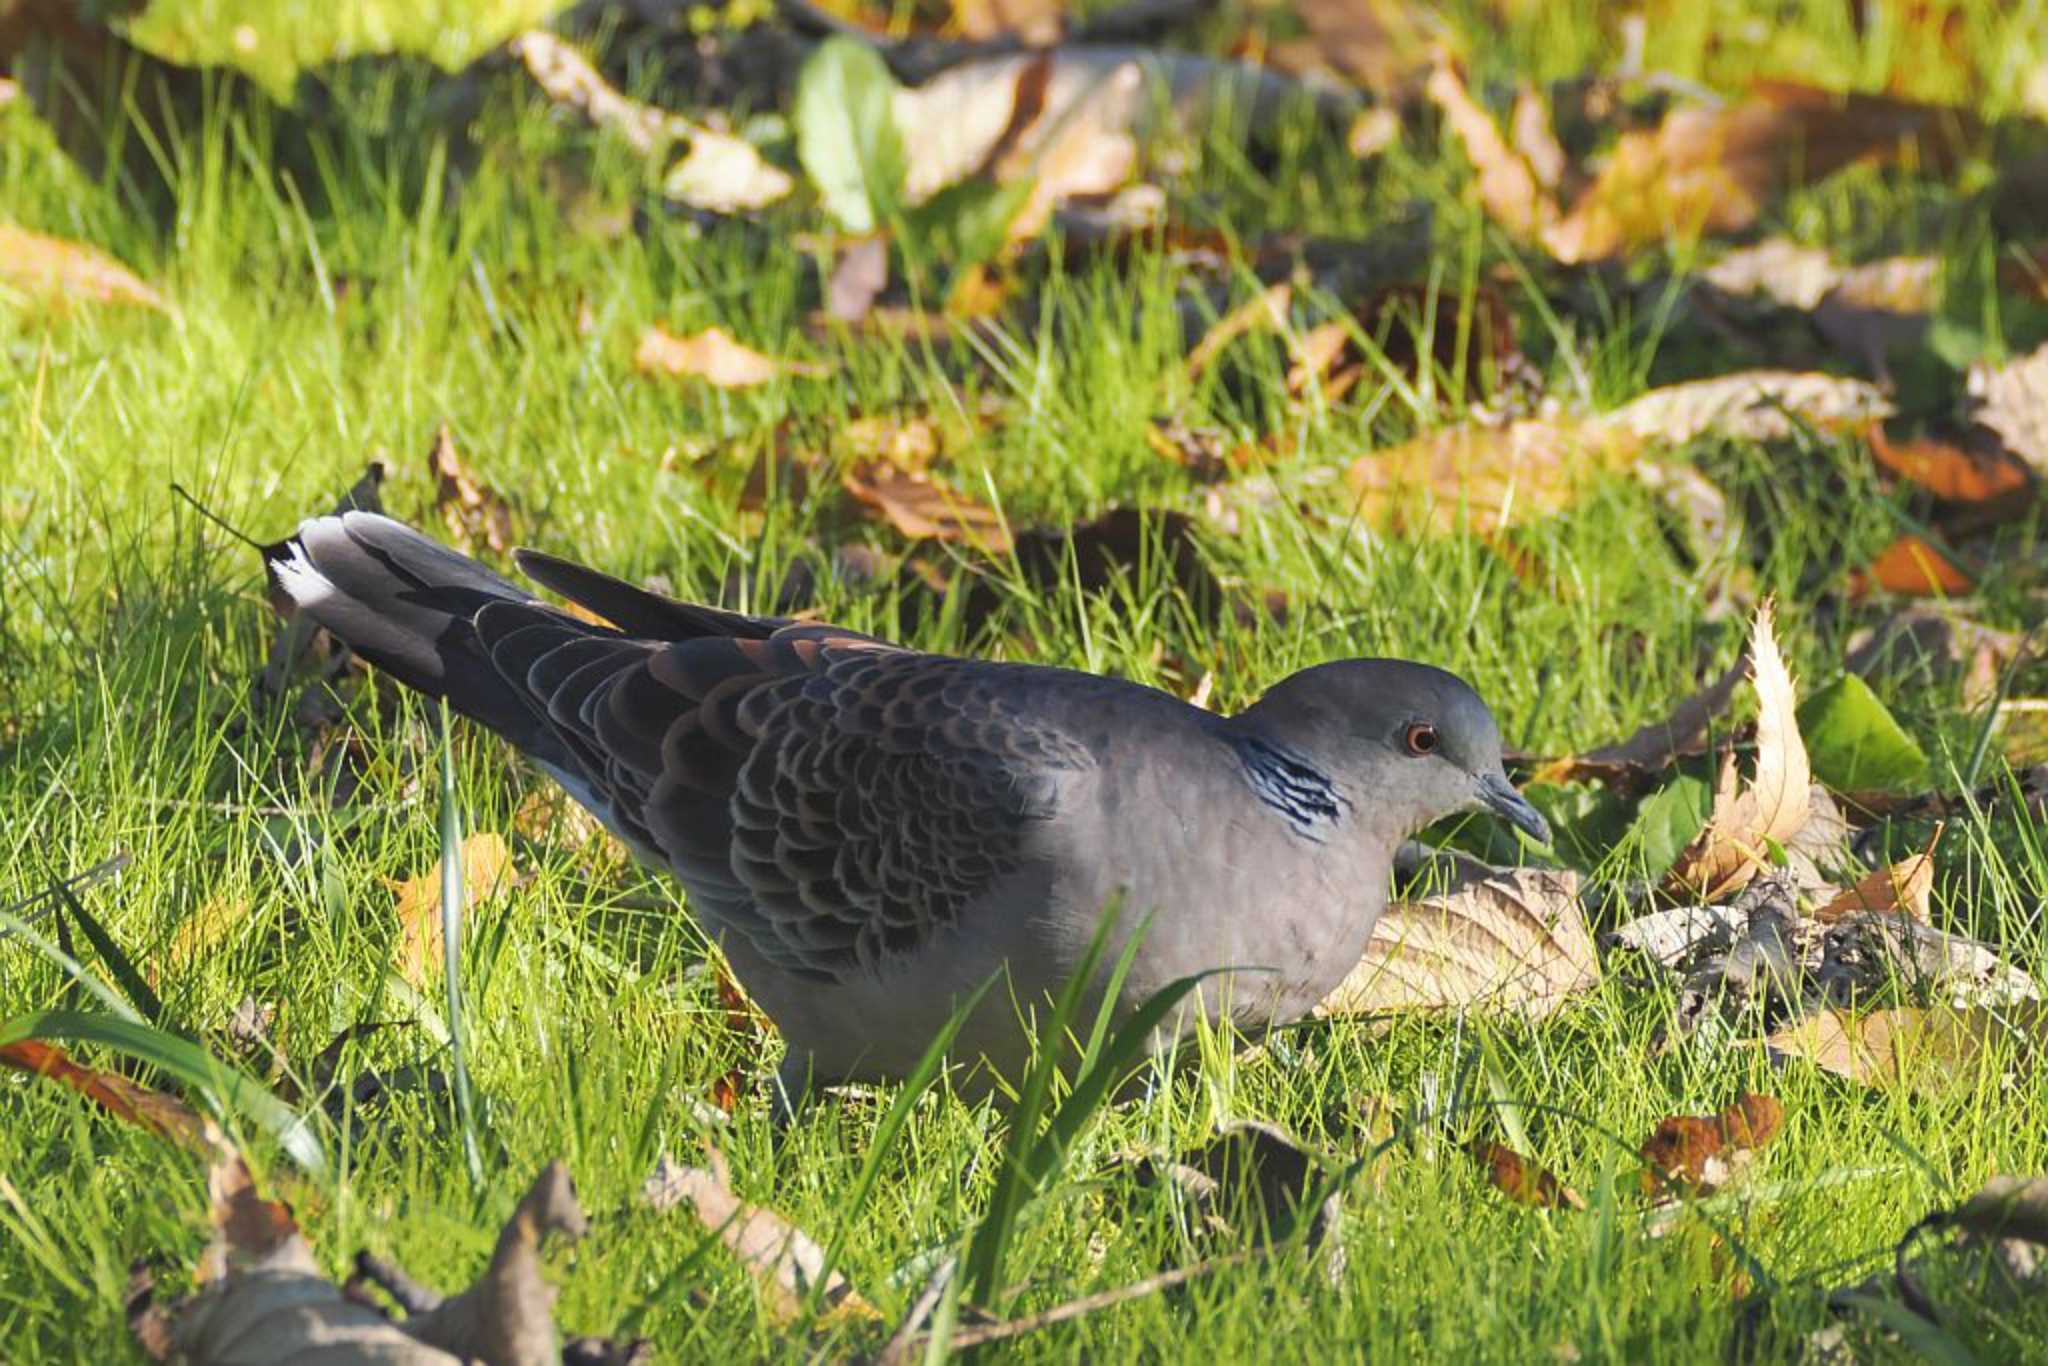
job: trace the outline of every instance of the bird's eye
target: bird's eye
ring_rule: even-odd
[[[1416,722],[1408,725],[1404,733],[1404,743],[1409,753],[1416,756],[1425,756],[1437,751],[1440,742],[1438,731],[1433,725],[1425,722]]]

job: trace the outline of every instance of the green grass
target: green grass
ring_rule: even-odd
[[[1284,360],[1250,345],[1197,384],[1185,379],[1176,266],[1157,258],[1057,275],[969,359],[875,339],[804,340],[816,268],[792,239],[815,215],[701,229],[650,207],[644,233],[608,243],[577,235],[544,185],[554,158],[588,158],[599,192],[634,203],[641,175],[618,151],[496,100],[457,196],[425,191],[444,151],[399,104],[390,136],[328,132],[314,181],[278,187],[261,119],[218,110],[179,147],[167,214],[62,162],[26,109],[0,108],[0,218],[98,243],[163,287],[178,311],[0,314],[0,906],[125,849],[133,864],[86,902],[162,997],[167,1025],[213,1045],[244,995],[278,1006],[278,1040],[299,1071],[342,1029],[388,1021],[343,1051],[341,1075],[447,1065],[442,1001],[395,993],[392,880],[431,870],[439,853],[437,716],[420,705],[357,706],[369,770],[344,807],[310,781],[307,737],[250,691],[274,631],[254,556],[171,497],[173,481],[260,541],[329,506],[374,456],[392,461],[391,511],[436,526],[424,452],[444,419],[473,470],[513,501],[521,539],[708,600],[737,572],[774,585],[787,563],[849,541],[901,550],[888,530],[788,504],[741,510],[744,470],[776,429],[828,451],[847,419],[878,412],[998,413],[951,457],[960,486],[989,492],[1017,525],[1053,525],[1119,504],[1200,508],[1203,494],[1146,447],[1146,422],[1165,410],[1254,439],[1284,414]],[[2048,1170],[2048,1088],[1994,1067],[1933,1098],[1871,1092],[1745,1048],[1655,1048],[1676,993],[1610,981],[1546,1025],[1412,1019],[1308,1027],[1103,1115],[1048,1195],[1025,1203],[1001,1269],[1021,1313],[1141,1277],[1188,1255],[1170,1197],[1092,1175],[1115,1152],[1196,1143],[1222,1118],[1267,1118],[1346,1161],[1372,1151],[1367,1102],[1451,1108],[1443,1144],[1396,1147],[1349,1188],[1341,1285],[1288,1254],[1020,1340],[1016,1358],[1365,1359],[1708,1359],[1729,1350],[1749,1292],[1765,1357],[1795,1356],[1829,1289],[1877,1269],[1904,1228],[1996,1173]],[[514,839],[521,884],[473,913],[462,960],[468,1054],[484,1180],[473,1187],[454,1105],[415,1091],[344,1112],[323,1179],[296,1183],[272,1144],[250,1137],[331,1270],[365,1245],[452,1289],[483,1266],[497,1224],[546,1160],[568,1160],[595,1232],[556,1266],[569,1330],[649,1334],[665,1360],[839,1358],[877,1346],[886,1328],[836,1320],[812,1342],[768,1322],[744,1273],[687,1217],[639,1211],[631,1198],[663,1150],[689,1161],[715,1139],[742,1191],[839,1246],[842,1270],[891,1319],[918,1297],[937,1259],[972,1239],[1011,1141],[999,1121],[942,1096],[921,1102],[863,1201],[851,1204],[884,1104],[819,1104],[777,1145],[764,1098],[777,1050],[727,1030],[701,939],[665,881],[587,868],[566,843]],[[1288,619],[1207,620],[1154,567],[1103,593],[1016,587],[984,630],[924,611],[909,643],[1102,670],[1184,691],[1208,668],[1228,708],[1300,665],[1351,654],[1407,654],[1463,672],[1493,704],[1511,744],[1541,754],[1593,747],[1663,713],[1738,649],[1742,622],[1712,616],[1649,491],[1617,479],[1517,539],[1541,574],[1525,580],[1479,538],[1363,534],[1328,474],[1367,450],[1458,415],[1372,390],[1288,422],[1269,497],[1232,496],[1239,529],[1203,541],[1227,583],[1289,594]],[[122,1359],[127,1264],[147,1253],[187,1266],[205,1238],[205,1181],[190,1158],[51,1086],[6,1073],[0,1087],[0,1333],[10,1361]],[[1843,601],[1845,574],[1898,532],[1907,505],[1879,487],[1860,442],[1830,436],[1766,449],[1709,443],[1687,453],[1743,508],[1755,588],[1779,596],[1782,640],[1806,688],[1836,676],[1848,634],[1885,610]],[[1303,127],[1266,167],[1209,148],[1174,198],[1232,230],[1362,231],[1416,197],[1432,205],[1441,326],[1472,308],[1472,280],[1503,251],[1458,196],[1469,175],[1455,149],[1412,145],[1367,171]],[[1663,1115],[1715,1111],[1745,1089],[1779,1095],[1789,1117],[1748,1202],[1686,1216],[1668,1238],[1641,1230],[1633,1148]],[[1936,913],[2002,945],[2021,966],[2048,975],[2043,830],[2010,806],[1948,830]],[[1938,240],[1964,278],[1993,252],[1979,206],[1949,188],[1859,171],[1791,198],[1771,226],[1871,255],[1906,204],[1934,203],[1956,226]],[[637,377],[629,359],[641,325],[719,325],[768,351],[834,360],[836,376],[730,393]],[[1838,5],[1795,7],[1781,43],[1709,42],[1703,17],[1673,35],[1673,66],[1723,83],[1824,53],[1814,78],[1871,84],[1891,58],[1846,34]],[[1530,1211],[1491,1192],[1455,1141],[1495,1128],[1475,1061],[1484,1040],[1525,1110],[1538,1156],[1594,1202],[1588,1213]],[[1570,339],[1604,404],[1699,366],[1617,310]],[[1567,74],[1616,51],[1589,7],[1529,6],[1488,73]],[[456,782],[464,829],[505,832],[530,774],[494,739],[457,725]],[[1978,614],[2006,628],[2038,621],[2038,517],[2005,528]],[[2043,1359],[2044,1316],[1978,1304],[1959,1286],[1945,1330],[1984,1360]],[[1946,687],[1885,694],[1946,775],[1967,761],[1979,722]],[[71,1005],[59,970],[17,941],[0,941],[0,1014]],[[895,633],[913,602],[826,578],[818,610],[852,627]],[[1526,292],[1513,297],[1530,355],[1562,394],[1571,369]],[[707,1134],[690,1104],[735,1066],[752,1086],[733,1122]],[[177,6],[144,32],[219,39],[227,6]],[[215,945],[178,957],[178,930],[216,901],[234,908]],[[2001,62],[1983,106],[2007,109],[2017,77]],[[1969,32],[1990,51],[2013,31],[1973,14]],[[1886,834],[1895,854],[1925,841],[1916,824]]]

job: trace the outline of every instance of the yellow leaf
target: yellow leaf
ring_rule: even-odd
[[[387,879],[387,886],[395,893],[400,936],[396,966],[404,979],[423,992],[443,961],[442,902],[442,873],[439,861],[411,879]],[[482,905],[509,890],[517,876],[510,851],[502,835],[481,831],[466,838],[461,845],[462,885],[467,907]]]
[[[650,326],[644,331],[635,356],[635,366],[643,373],[659,373],[700,378],[719,388],[749,387],[770,382],[785,375],[815,377],[830,373],[830,365],[769,357],[742,344],[723,329],[715,326],[679,339],[658,326]]]
[[[80,301],[138,305],[161,311],[166,307],[161,295],[124,266],[95,248],[0,223],[0,290],[15,291],[50,303],[66,304]]]

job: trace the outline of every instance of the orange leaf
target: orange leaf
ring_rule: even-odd
[[[1229,346],[1244,335],[1257,330],[1285,331],[1292,294],[1291,286],[1283,282],[1269,287],[1256,297],[1221,317],[1197,343],[1186,359],[1186,370],[1190,379],[1196,378]]]
[[[1669,1186],[1684,1186],[1706,1194],[1725,1184],[1745,1165],[1750,1155],[1774,1138],[1783,1127],[1783,1105],[1772,1096],[1745,1094],[1719,1114],[1708,1116],[1673,1116],[1660,1121],[1638,1152],[1647,1166],[1641,1179],[1645,1193],[1654,1195]]]
[[[1582,1210],[1587,1207],[1584,1199],[1549,1171],[1500,1143],[1474,1140],[1466,1149],[1486,1169],[1488,1182],[1515,1202],[1541,1208],[1567,1208]]]
[[[501,495],[475,478],[462,464],[446,421],[438,429],[428,457],[430,471],[437,481],[436,504],[452,537],[467,547],[485,546],[497,554],[508,554],[513,547],[510,506]]]
[[[1934,877],[1933,848],[1942,831],[1938,826],[1925,851],[1885,868],[1873,871],[1813,913],[1816,920],[1831,923],[1859,911],[1905,914],[1924,924],[1929,921],[1929,906]]]
[[[386,879],[386,885],[397,894],[396,910],[401,927],[397,966],[405,980],[423,992],[443,959],[442,904],[442,872],[439,862],[409,880]],[[469,835],[461,845],[463,892],[468,906],[480,905],[507,891],[517,878],[510,851],[503,837],[489,831]]]
[[[1893,442],[1879,425],[1873,424],[1868,433],[1873,458],[1884,468],[1928,490],[1937,497],[1952,502],[1987,502],[2024,491],[2030,484],[2027,468],[2008,454],[1974,451],[1955,443],[1929,438]]]
[[[643,373],[659,373],[700,378],[719,388],[748,387],[767,383],[786,375],[816,377],[830,373],[830,365],[769,357],[742,344],[723,329],[715,326],[687,337],[678,338],[658,326],[647,327],[635,353],[635,366]]]
[[[1861,595],[1875,589],[1906,595],[1923,596],[1953,596],[1970,592],[1975,582],[1969,574],[1918,536],[1907,532],[1878,554],[1866,570],[1853,572],[1850,578],[1850,590],[1853,595]]]
[[[141,1085],[118,1074],[87,1068],[73,1061],[64,1050],[42,1040],[26,1039],[0,1046],[0,1064],[66,1084],[116,1116],[164,1137],[201,1156],[218,1156],[228,1151],[227,1139],[210,1120],[172,1096]]]

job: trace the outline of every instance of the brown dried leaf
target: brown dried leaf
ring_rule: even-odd
[[[1312,56],[1312,62],[1281,62],[1285,69],[1328,68],[1370,92],[1391,97],[1410,93],[1426,62],[1430,47],[1444,36],[1421,7],[1396,0],[1295,0],[1292,9],[1309,31],[1309,40],[1300,45],[1303,56]]]
[[[1753,224],[1772,197],[1791,185],[1819,179],[1857,160],[1890,158],[1911,144],[1921,163],[1949,159],[1975,122],[1960,111],[1870,95],[1841,96],[1791,83],[1759,82],[1748,100],[1721,108],[1677,108],[1655,130],[1624,132],[1594,180],[1563,217],[1540,231],[1541,241],[1560,262],[1573,263],[1605,259],[1670,240],[1689,241],[1703,234],[1736,232]]]
[[[1813,912],[1813,918],[1824,923],[1832,923],[1851,913],[1862,912],[1905,914],[1924,924],[1928,922],[1934,875],[1933,850],[1942,830],[1938,826],[1925,851],[1885,868],[1873,871],[1831,901]]]
[[[862,506],[881,516],[903,535],[913,538],[969,543],[986,552],[997,555],[1010,549],[1010,535],[999,513],[935,480],[932,476],[905,470],[884,462],[864,462],[849,467],[842,475],[842,485]]]
[[[1254,331],[1268,330],[1285,334],[1288,327],[1288,312],[1292,298],[1292,286],[1284,282],[1269,287],[1256,297],[1226,314],[1210,327],[1189,354],[1186,361],[1186,371],[1190,380],[1199,377],[1220,354],[1238,339]]]
[[[882,462],[905,471],[915,472],[927,469],[940,453],[942,440],[929,421],[920,415],[902,419],[874,416],[850,420],[838,432],[836,444],[858,462]]]
[[[1678,1186],[1704,1195],[1728,1184],[1748,1165],[1756,1151],[1773,1139],[1783,1127],[1783,1105],[1773,1097],[1746,1093],[1719,1114],[1708,1116],[1673,1116],[1660,1121],[1638,1152],[1646,1167],[1641,1179],[1645,1195],[1657,1195]]]
[[[1471,97],[1461,76],[1448,64],[1438,64],[1429,78],[1424,90],[1442,112],[1448,125],[1458,136],[1478,176],[1477,195],[1489,215],[1515,236],[1529,240],[1547,234],[1558,218],[1559,208],[1530,163],[1508,146],[1490,115]]]
[[[1475,1140],[1465,1150],[1486,1169],[1488,1183],[1517,1203],[1540,1208],[1565,1208],[1584,1211],[1587,1207],[1584,1198],[1545,1168],[1498,1142]]]
[[[658,373],[699,378],[721,389],[747,387],[768,383],[784,376],[818,377],[831,373],[830,364],[773,358],[747,347],[717,325],[687,337],[676,337],[655,324],[646,328],[635,354],[635,366],[644,374]]]
[[[841,248],[826,288],[826,316],[841,322],[857,323],[864,319],[889,281],[888,244],[881,236],[869,236],[845,243]]]
[[[1196,482],[1213,483],[1227,477],[1232,466],[1223,446],[1225,435],[1220,429],[1191,427],[1178,417],[1166,416],[1152,418],[1146,429],[1147,445],[1160,457],[1184,469]]]
[[[1917,534],[1904,533],[1880,552],[1865,569],[1851,572],[1847,586],[1852,596],[1861,596],[1875,590],[1910,596],[1952,597],[1970,592],[1974,586],[1973,576]]]
[[[386,879],[386,884],[396,895],[396,909],[400,931],[396,966],[406,981],[423,992],[444,961],[441,870],[439,862],[410,879]],[[510,890],[518,875],[504,837],[493,832],[479,832],[466,837],[461,845],[463,895],[466,909],[478,906]]]
[[[1425,523],[1443,531],[1457,528],[1461,518],[1476,532],[1487,533],[1561,512],[1591,477],[1626,465],[1641,444],[1631,434],[1597,423],[1524,419],[1502,427],[1461,426],[1445,429],[1359,458],[1347,469],[1346,481],[1358,499],[1359,512],[1374,524],[1399,530],[1407,526],[1407,507],[1420,499],[1425,505]]]
[[[1759,704],[1756,768],[1746,787],[1735,780],[1732,759],[1723,769],[1709,822],[1670,872],[1668,886],[1710,903],[1742,887],[1768,859],[1769,844],[1783,845],[1805,826],[1811,814],[1811,772],[1796,718],[1796,692],[1774,637],[1774,605],[1768,600],[1758,607],[1750,645],[1751,674]]]
[[[1644,725],[1624,741],[1575,756],[1553,760],[1538,767],[1528,781],[1555,784],[1592,780],[1630,789],[1639,788],[1682,756],[1701,753],[1708,726],[1726,711],[1738,686],[1749,676],[1749,659],[1746,653],[1716,681],[1680,703],[1668,717]]]
[[[952,0],[950,29],[971,41],[986,41],[1013,36],[1028,46],[1041,47],[1057,43],[1065,32],[1067,0]]]
[[[1762,294],[1780,304],[1803,311],[1812,311],[1841,280],[1846,271],[1826,248],[1804,246],[1782,236],[1774,236],[1754,244],[1733,249],[1701,273],[1701,278],[1729,295]]]
[[[1462,874],[1444,891],[1418,901],[1390,903],[1377,921],[1360,963],[1317,1008],[1319,1014],[1338,1015],[1405,1009],[1503,1008],[1541,1019],[1599,980],[1599,963],[1578,898],[1578,876],[1570,871],[1519,868]]]
[[[714,1148],[709,1151],[709,1169],[681,1167],[664,1154],[641,1191],[641,1202],[660,1213],[688,1203],[702,1223],[719,1237],[752,1275],[770,1313],[777,1321],[787,1322],[797,1315],[820,1274],[826,1272],[823,1249],[803,1230],[771,1210],[743,1202],[732,1192],[729,1171],[722,1155]],[[824,1283],[820,1301],[830,1308],[867,1318],[880,1316],[835,1269]]]
[[[565,1165],[556,1159],[539,1174],[500,1233],[488,1268],[470,1288],[445,1300],[432,1311],[407,1319],[403,1329],[411,1338],[461,1357],[514,1366],[555,1366],[563,1359],[552,1314],[558,1291],[541,1275],[539,1253],[548,1234],[561,1233],[574,1240],[587,1236],[589,1225]]]
[[[429,469],[436,482],[436,505],[452,538],[468,550],[484,547],[499,555],[509,554],[514,544],[510,506],[500,494],[474,477],[461,462],[448,423],[440,424],[428,456]]]
[[[1992,629],[1940,604],[1904,608],[1875,627],[1865,628],[1849,638],[1845,668],[1864,677],[1896,677],[1922,674],[1931,682],[1961,681],[1962,701],[1973,710],[1992,700],[1998,690],[2001,675],[2017,656],[2023,642],[2018,634]]]
[[[0,1045],[0,1065],[57,1081],[82,1094],[116,1116],[166,1138],[201,1156],[216,1157],[231,1151],[227,1138],[210,1119],[168,1094],[141,1085],[116,1073],[87,1068],[73,1061],[64,1050],[43,1040],[27,1039]]]
[[[1932,437],[1895,441],[1887,436],[1881,424],[1872,424],[1868,434],[1873,457],[1880,466],[1916,484],[1944,501],[1968,503],[1992,502],[2028,492],[2032,483],[2027,467],[2009,453]]]
[[[1807,1060],[1827,1071],[1876,1088],[1939,1091],[1966,1082],[1989,1053],[2010,1047],[2024,1070],[2031,1072],[2048,1040],[2048,1005],[2039,1000],[2022,1000],[1999,1006],[1897,1008],[1856,1015],[1831,1008],[1770,1035],[1768,1047],[1778,1053]]]
[[[64,306],[81,302],[137,305],[161,311],[167,308],[162,296],[124,266],[95,248],[29,231],[11,224],[0,223],[0,298],[13,292],[47,305]]]

